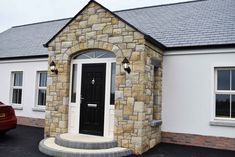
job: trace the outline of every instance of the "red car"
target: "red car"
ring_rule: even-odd
[[[4,133],[9,130],[12,129],[16,128],[17,123],[17,119],[16,118],[14,109],[11,106],[7,105],[6,105],[1,102],[0,103],[0,133]]]

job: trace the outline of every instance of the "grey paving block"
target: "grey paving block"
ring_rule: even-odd
[[[120,157],[127,156],[132,154],[132,151],[128,149],[122,148],[123,149],[118,148],[102,149],[98,150],[100,151],[88,149],[87,151],[85,148],[85,151],[79,151],[82,149],[71,149],[73,148],[66,149],[66,147],[60,147],[62,146],[56,147],[56,144],[49,145],[44,142],[49,139],[45,139],[41,141],[39,145],[39,149],[41,152],[50,156],[59,157]],[[73,151],[76,150],[78,151]]]

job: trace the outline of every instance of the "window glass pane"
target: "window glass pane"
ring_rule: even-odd
[[[105,54],[99,57],[100,58],[115,58],[115,54],[113,53],[105,53]]]
[[[13,85],[16,86],[22,86],[23,74],[23,72],[14,72],[13,75],[14,79],[13,77],[14,83]]]
[[[72,77],[72,82],[71,97],[71,102],[75,103],[76,101],[76,97],[77,83],[77,64],[73,64]]]
[[[114,104],[115,102],[115,82],[116,68],[116,63],[112,63],[111,66],[111,86],[110,93],[111,91],[110,96],[110,104]]]
[[[46,90],[44,89],[39,89],[38,94],[38,105],[42,105],[45,106],[46,104]]]
[[[232,90],[235,90],[235,70],[233,70],[231,71],[232,75]]]
[[[86,56],[89,58],[95,58],[95,53],[93,52],[89,52],[82,54]]]
[[[13,89],[12,94],[12,103],[17,104],[21,104],[22,94],[22,89]]]
[[[218,90],[230,90],[230,70],[218,70],[217,73],[217,84]]]
[[[107,52],[97,50],[96,52],[95,50],[95,58],[99,58],[105,54]]]
[[[91,58],[83,54],[80,55],[74,58],[75,59],[87,59]]]
[[[230,117],[230,95],[228,95],[216,94],[216,117]]]
[[[47,85],[47,72],[40,72],[39,75],[39,87],[46,87]]]
[[[95,58],[95,52],[86,52],[82,54],[77,56],[78,57],[73,58],[76,59],[88,59]]]
[[[235,95],[232,95],[232,100],[231,113],[231,117],[234,118],[235,118]]]

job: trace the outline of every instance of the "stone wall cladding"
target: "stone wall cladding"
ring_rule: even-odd
[[[124,147],[132,149],[135,154],[140,154],[152,147],[160,141],[160,128],[151,128],[150,123],[154,116],[154,110],[159,111],[153,108],[154,102],[154,93],[160,96],[161,92],[159,88],[162,86],[160,84],[154,85],[154,80],[160,78],[161,71],[154,78],[154,68],[149,62],[149,57],[156,57],[162,60],[161,52],[148,48],[143,34],[134,29],[127,24],[120,20],[102,7],[93,2],[92,2],[61,32],[57,36],[49,45],[49,64],[52,60],[55,62],[58,69],[58,76],[48,71],[48,83],[46,117],[45,136],[55,136],[61,133],[67,132],[68,128],[68,114],[70,75],[70,68],[71,58],[84,50],[93,49],[101,49],[114,52],[116,55],[116,81],[115,104],[115,118],[114,135],[118,142],[118,145]],[[128,58],[130,62],[131,73],[127,74],[123,69],[121,63],[125,56]]]
[[[186,145],[197,146],[211,148],[222,149],[231,150],[235,151],[235,140],[234,138],[218,137],[210,136],[206,136],[191,134],[178,133],[166,132],[162,132],[162,142],[169,143],[179,144]]]
[[[143,136],[144,147],[144,151],[145,151],[153,147],[157,144],[161,142],[161,130],[160,126],[156,127],[152,127],[148,124],[153,120],[161,120],[161,111],[162,83],[162,65],[159,67],[154,67],[151,63],[151,58],[162,61],[163,59],[162,55],[162,51],[151,44],[147,42],[146,41],[145,47],[145,51],[147,55],[146,57],[145,72],[145,82],[146,80],[145,89],[145,101],[144,101],[146,106],[145,117],[146,119],[144,127],[146,129],[144,130],[145,134]]]
[[[22,125],[31,126],[35,127],[44,128],[45,124],[45,120],[43,119],[36,118],[26,117],[17,116],[17,124]]]

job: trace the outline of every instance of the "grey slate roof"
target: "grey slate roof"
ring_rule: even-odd
[[[29,56],[48,55],[48,53],[47,48],[44,48],[43,45],[45,43],[56,33],[70,20],[68,19],[64,19],[64,20],[45,22],[27,25],[12,27],[13,28],[7,30],[0,34],[0,58],[17,57]]]
[[[235,0],[209,0],[205,1],[201,1],[188,3],[184,3],[175,5],[169,5],[149,8],[132,10],[129,11],[117,12],[116,13],[130,23],[151,36],[155,39],[163,44],[168,47],[196,46],[201,45],[211,45],[222,44],[235,43]]]
[[[182,47],[193,46],[210,45],[235,44],[235,0],[208,0],[204,1],[200,1],[166,5],[141,8],[119,11],[113,12],[143,32],[149,35],[169,48],[174,47]],[[0,58],[9,57],[24,56],[47,55],[47,49],[42,46],[45,43],[55,35],[70,19],[63,19],[61,20],[51,21],[21,26],[14,27],[0,34]]]

